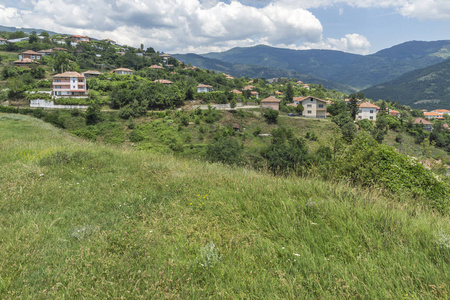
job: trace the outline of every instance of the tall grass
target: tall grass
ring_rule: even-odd
[[[378,191],[353,188],[343,183],[333,183],[314,178],[278,177],[245,169],[143,152],[91,143],[75,138],[36,119],[18,115],[0,115],[0,282],[0,297],[4,299],[30,298],[34,299],[75,298],[268,298],[311,299],[362,298],[366,299],[449,298],[450,278],[449,217],[436,214],[407,199],[390,199],[382,196]]]

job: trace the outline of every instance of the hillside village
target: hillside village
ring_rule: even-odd
[[[100,40],[80,35],[25,34],[20,32],[0,32],[0,169],[1,192],[0,211],[4,217],[0,233],[0,249],[5,259],[0,265],[0,297],[13,299],[31,295],[37,298],[236,298],[343,299],[352,298],[385,299],[448,298],[450,187],[450,109],[414,110],[392,99],[369,99],[361,92],[347,94],[295,78],[250,78],[199,68],[149,47],[130,47],[109,39]]]
[[[115,110],[122,119],[139,118],[147,111],[167,109],[179,109],[187,111],[197,108],[222,110],[247,109],[253,110],[257,108],[274,110],[283,117],[323,119],[331,118],[340,128],[349,141],[353,139],[357,129],[369,131],[381,143],[384,139],[388,128],[398,132],[396,140],[401,141],[402,131],[408,132],[418,144],[426,140],[450,153],[449,128],[450,111],[443,109],[428,111],[413,110],[394,101],[365,99],[363,93],[346,95],[334,90],[326,90],[320,85],[305,83],[296,79],[280,78],[266,79],[236,78],[230,75],[201,69],[181,62],[166,53],[159,53],[150,47],[145,50],[143,45],[138,49],[121,45],[109,39],[97,40],[86,36],[72,35],[50,36],[44,32],[39,35],[33,34],[10,40],[4,38],[1,45],[3,53],[2,70],[3,84],[10,89],[3,90],[3,105],[50,109],[54,108],[85,109],[92,105]],[[436,161],[443,162],[440,154]],[[238,124],[231,124],[237,128]]]

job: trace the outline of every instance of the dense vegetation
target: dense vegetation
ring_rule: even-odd
[[[144,151],[110,147],[77,139],[36,119],[18,115],[0,115],[1,163],[0,181],[8,184],[2,185],[0,198],[1,226],[0,294],[3,299],[26,298],[207,298],[372,298],[428,298],[447,299],[449,295],[450,222],[448,216],[438,214],[402,194],[391,194],[386,198],[376,189],[352,188],[344,183],[335,183],[315,177],[275,177],[265,173],[190,160]],[[388,149],[370,144],[361,150],[374,151],[387,158],[403,161]],[[347,162],[348,167],[359,165],[359,160]],[[414,172],[425,174],[423,170],[415,167]]]

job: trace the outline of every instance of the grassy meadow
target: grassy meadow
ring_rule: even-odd
[[[0,271],[0,299],[147,299],[151,298],[300,299],[448,299],[450,295],[450,218],[399,196],[385,197],[380,191],[352,187],[344,182],[336,183],[315,178],[277,177],[261,172],[164,154],[137,150],[126,144],[108,145],[100,142],[94,143],[73,136],[38,119],[21,115],[0,114]]]

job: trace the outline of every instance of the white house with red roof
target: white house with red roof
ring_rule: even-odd
[[[71,37],[73,41],[77,43],[82,42],[88,42],[88,44],[91,40],[91,38],[87,36],[78,35],[74,35]]]
[[[377,113],[379,112],[380,108],[376,105],[369,102],[364,102],[360,104],[359,105],[359,110],[357,115],[356,116],[357,120],[361,120],[366,119],[374,121],[376,121]]]
[[[53,76],[53,93],[52,93],[54,97],[88,97],[88,92],[85,77],[79,73],[71,71],[68,71],[63,73],[59,74]]]
[[[444,109],[435,109],[437,110],[433,110],[432,112],[437,113],[439,113],[443,115],[447,114],[450,115],[450,110]]]
[[[0,45],[4,45],[8,43],[10,42],[6,39],[2,38],[0,38]]]
[[[443,113],[433,112],[424,112],[424,115],[426,119],[434,119],[443,118]]]
[[[213,91],[213,87],[211,85],[199,84],[197,87],[197,92],[200,93],[207,92],[211,92]]]

